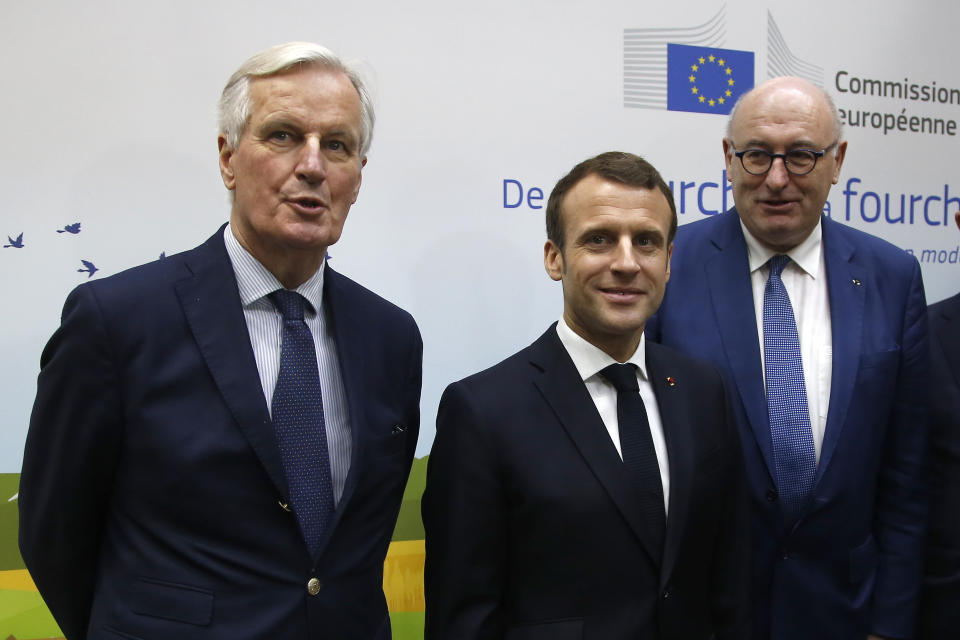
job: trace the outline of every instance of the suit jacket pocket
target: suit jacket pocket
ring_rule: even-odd
[[[849,555],[850,569],[849,577],[851,582],[860,582],[869,576],[877,567],[879,563],[879,551],[873,535],[870,535],[864,543],[852,550]]]
[[[379,433],[370,440],[371,453],[374,458],[381,459],[399,456],[407,450],[407,426],[399,422],[394,424],[383,433]]]
[[[885,365],[896,366],[900,355],[900,350],[897,346],[888,350],[866,353],[861,356],[860,365],[860,369],[868,369],[880,367]]]
[[[581,618],[554,620],[520,625],[512,627],[506,631],[504,640],[583,640],[583,622]]]
[[[133,583],[130,593],[130,606],[133,613],[201,626],[209,625],[212,617],[214,594],[210,591],[185,585],[142,578]]]

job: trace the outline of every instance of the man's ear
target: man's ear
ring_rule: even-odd
[[[547,273],[552,280],[556,281],[560,281],[564,272],[562,251],[553,241],[548,239],[544,246],[544,266]]]
[[[844,160],[847,147],[847,141],[843,141],[839,143],[837,150],[833,180],[833,184],[837,184],[839,179],[842,165]]]
[[[229,191],[235,189],[235,177],[232,165],[232,160],[234,151],[228,144],[225,136],[221,134],[217,138],[219,154],[219,166],[222,179],[225,186]]]

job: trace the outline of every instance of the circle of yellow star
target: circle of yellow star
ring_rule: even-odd
[[[696,84],[697,78],[697,74],[704,65],[711,64],[723,70],[723,75],[732,76],[733,70],[722,57],[718,58],[715,55],[711,54],[706,57],[699,56],[691,67],[692,73],[687,77],[691,85],[691,94],[698,96],[698,102],[704,104],[714,107],[718,105],[724,105],[727,98],[732,98],[732,90],[726,89],[721,96],[711,97],[702,95],[699,88]],[[735,83],[733,77],[727,78],[727,85],[732,87]]]

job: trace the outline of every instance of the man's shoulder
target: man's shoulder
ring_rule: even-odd
[[[694,221],[682,224],[677,228],[677,240],[682,240],[686,242],[709,239],[722,228],[730,222],[732,218],[738,218],[737,211],[733,208],[725,212],[713,215]]]
[[[950,297],[929,305],[928,311],[931,323],[935,323],[939,321],[942,316],[953,318],[960,320],[960,292]]]
[[[722,384],[722,377],[718,369],[709,362],[687,354],[665,345],[647,340],[646,344],[647,354],[647,360],[650,365],[659,369],[666,367],[671,371],[677,372],[711,384]]]
[[[556,332],[556,324],[554,324],[534,342],[491,366],[450,384],[451,387],[468,388],[472,390],[484,390],[491,393],[498,394],[506,390],[515,390],[519,387],[518,382],[524,379],[531,379],[543,370],[547,360],[565,357],[569,360]]]
[[[898,270],[907,270],[911,271],[918,265],[916,258],[891,242],[841,222],[823,218],[823,229],[824,247],[829,252],[837,242],[844,242],[863,256],[874,260],[878,266]]]
[[[331,267],[327,264],[325,276],[325,286],[329,288],[326,293],[334,297],[334,304],[341,303],[359,310],[366,314],[375,314],[373,318],[388,322],[414,322],[412,316],[409,312]]]
[[[85,288],[95,293],[96,297],[106,302],[115,300],[120,303],[138,300],[160,300],[163,289],[168,289],[172,292],[172,284],[191,275],[192,271],[189,265],[196,262],[198,257],[216,258],[216,242],[218,242],[225,262],[221,265],[229,270],[229,263],[222,240],[215,235],[204,243],[192,249],[168,256],[162,255],[155,260],[125,269],[109,276],[84,283],[78,286],[75,291]]]

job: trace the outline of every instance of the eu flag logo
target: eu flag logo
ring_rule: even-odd
[[[728,114],[738,98],[754,86],[754,52],[667,43],[667,110],[706,113]]]

